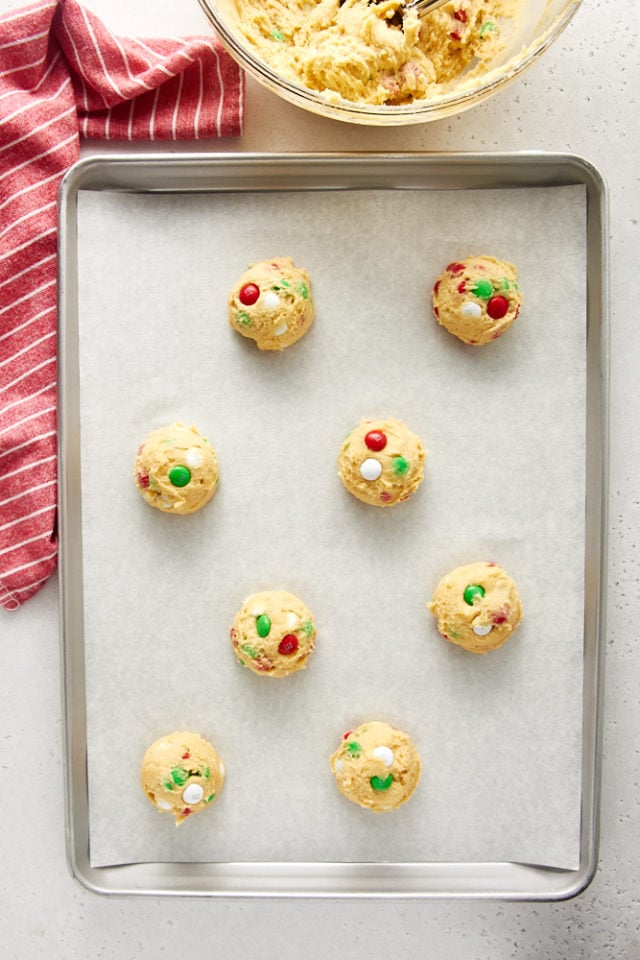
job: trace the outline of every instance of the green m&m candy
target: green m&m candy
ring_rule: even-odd
[[[191,472],[188,467],[181,465],[176,465],[169,470],[169,479],[172,485],[179,488],[184,487],[191,481]]]
[[[190,775],[189,771],[184,768],[180,767],[176,767],[171,769],[170,773],[173,783],[179,786],[183,786],[186,782]]]
[[[256,630],[259,637],[264,638],[269,635],[271,628],[271,621],[268,615],[263,614],[256,617]]]
[[[472,293],[479,298],[488,300],[493,295],[493,285],[491,281],[486,279],[479,279],[471,289]]]
[[[408,470],[410,466],[409,461],[404,457],[400,455],[397,455],[393,457],[392,463],[394,472],[398,475],[401,476],[405,474]]]
[[[377,791],[385,791],[390,788],[393,781],[393,777],[390,773],[386,778],[381,778],[377,776],[370,777],[370,783],[372,788]]]
[[[481,585],[473,584],[469,584],[465,589],[463,593],[463,598],[466,604],[472,606],[476,601],[476,600],[485,596],[485,590]]]

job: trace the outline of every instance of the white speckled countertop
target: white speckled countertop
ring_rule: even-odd
[[[386,130],[347,126],[305,113],[248,82],[245,134],[241,140],[180,146],[180,150],[265,151],[489,151],[548,150],[583,155],[601,171],[610,190],[611,262],[611,427],[609,583],[600,862],[594,882],[580,897],[561,903],[267,901],[103,898],[86,891],[70,877],[65,861],[57,597],[54,580],[17,613],[0,612],[0,635],[3,668],[0,672],[0,763],[5,833],[2,845],[0,955],[7,960],[112,960],[136,960],[148,957],[292,958],[336,955],[361,960],[375,955],[406,960],[505,960],[510,957],[543,960],[636,960],[640,955],[640,663],[638,645],[639,522],[640,516],[637,370],[640,364],[640,339],[635,335],[640,289],[638,268],[640,201],[638,95],[640,88],[640,37],[629,7],[614,0],[586,0],[562,38],[537,64],[506,91],[461,116],[423,126]],[[88,4],[114,31],[132,35],[190,34],[208,30],[197,0],[92,0]],[[20,5],[11,0],[0,0],[0,13]]]

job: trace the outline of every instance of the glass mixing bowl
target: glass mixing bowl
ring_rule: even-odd
[[[458,113],[481,102],[505,87],[538,59],[562,32],[583,0],[521,0],[522,10],[517,14],[511,31],[507,34],[505,47],[489,70],[471,79],[462,74],[435,96],[401,105],[375,105],[330,98],[326,94],[308,88],[280,75],[256,53],[240,30],[235,0],[198,0],[226,49],[247,73],[282,98],[317,114],[347,122],[384,126],[421,123]]]

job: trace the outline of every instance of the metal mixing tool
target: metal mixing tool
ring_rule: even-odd
[[[434,11],[449,1],[447,0],[410,0],[405,6],[405,10],[412,10],[416,12],[419,18],[421,18]]]

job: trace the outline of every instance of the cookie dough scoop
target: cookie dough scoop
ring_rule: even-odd
[[[314,319],[314,308],[309,275],[304,268],[295,266],[289,257],[276,257],[252,264],[231,289],[228,300],[228,320],[232,328],[245,337],[254,340],[260,350],[281,351],[301,338],[310,328]]]
[[[219,795],[223,785],[225,776],[224,764],[212,744],[195,732],[178,731],[160,738],[147,749],[143,757],[141,768],[141,785],[147,797],[159,811],[173,814],[177,826],[190,816],[201,812],[209,807]]]
[[[463,261],[450,263],[436,281],[432,293],[432,302],[434,315],[442,326],[464,343],[475,346],[483,345],[500,338],[519,316],[523,298],[518,281],[516,267],[508,262],[484,255],[469,257]]]
[[[409,735],[383,721],[369,721],[344,734],[341,744],[329,761],[339,792],[350,801],[375,812],[386,812],[394,810],[410,798],[418,784],[422,769],[419,754]]]
[[[241,664],[260,676],[273,677],[284,677],[305,668],[315,646],[316,628],[313,616],[303,601],[288,591],[273,591],[256,592],[244,602],[234,617],[230,632],[231,645],[237,659]]]
[[[139,447],[134,465],[134,476],[137,488],[148,504],[163,512],[182,515],[193,513],[202,508],[215,494],[220,480],[216,454],[206,438],[202,436],[194,426],[186,427],[180,421],[170,426],[153,431]]]
[[[426,451],[419,437],[413,433],[400,421],[392,418],[381,420],[364,420],[343,440],[338,457],[338,471],[345,488],[358,499],[373,506],[388,507],[407,500],[413,495],[423,481]]]
[[[522,606],[516,584],[503,568],[493,562],[477,562],[454,569],[440,580],[427,607],[436,620],[438,630],[443,638],[473,653],[485,654],[500,647],[512,636],[522,619]]]

